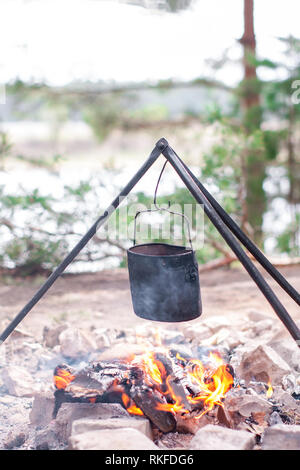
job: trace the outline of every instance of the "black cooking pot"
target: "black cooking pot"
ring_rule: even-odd
[[[194,252],[191,248],[160,243],[149,243],[133,246],[127,250],[131,293],[134,311],[137,316],[149,320],[165,322],[175,322],[188,321],[199,317],[202,312],[198,267]]]

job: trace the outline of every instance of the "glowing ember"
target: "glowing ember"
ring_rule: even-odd
[[[181,376],[198,390],[198,394],[187,394],[186,398],[189,403],[193,405],[199,405],[201,412],[194,417],[199,418],[216,406],[223,406],[222,400],[224,399],[227,392],[233,385],[234,380],[232,368],[226,364],[218,353],[210,354],[208,363],[204,365],[199,359],[185,359],[176,353],[176,363],[177,367],[181,368]],[[147,384],[150,385],[162,394],[166,399],[167,403],[157,403],[157,409],[172,412],[189,413],[189,411],[183,402],[183,397],[177,394],[173,384],[171,378],[162,362],[155,357],[155,353],[148,352],[140,356],[136,356],[133,362],[138,365],[143,370],[145,374],[144,378]],[[163,350],[164,355],[170,360],[171,358],[167,350]]]
[[[122,395],[121,395],[123,403],[128,412],[133,415],[138,415],[142,416],[144,415],[141,409],[137,407],[134,403],[126,393],[122,393]]]
[[[71,374],[70,370],[67,366],[61,365],[63,366],[57,366],[54,372],[54,383],[56,388],[59,389],[65,389],[69,383],[73,381],[75,378],[75,376]]]
[[[107,396],[114,397],[115,401],[121,403],[130,414],[143,416],[145,412],[143,404],[143,399],[147,401],[147,396],[151,401],[150,409],[174,414],[178,413],[188,416],[193,411],[192,417],[198,419],[217,406],[223,406],[223,401],[227,392],[233,385],[233,371],[230,365],[226,364],[218,353],[211,353],[204,362],[197,359],[183,357],[179,353],[169,351],[161,346],[152,351],[148,351],[139,355],[134,355],[119,363],[120,369],[111,362],[108,367],[109,371],[107,377],[114,377],[105,392]],[[72,394],[72,390],[78,389],[79,384],[75,381],[71,388],[67,386],[76,379],[68,366],[61,365],[55,368],[54,377],[55,388]],[[83,394],[92,404],[103,399],[101,392],[98,395],[99,400],[93,397],[88,397],[89,389],[83,389]],[[136,386],[141,391],[142,401],[137,405],[134,391]],[[101,365],[91,369],[96,376],[106,369]]]

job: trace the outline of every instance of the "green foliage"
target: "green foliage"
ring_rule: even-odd
[[[254,132],[260,129],[260,124],[262,120],[263,110],[261,106],[259,105],[254,105],[247,109],[247,110],[244,115],[244,118],[243,123],[245,128],[249,133]]]
[[[157,88],[161,91],[172,89],[172,88],[174,84],[174,80],[170,79],[166,79],[168,80],[159,80],[157,84]]]
[[[247,61],[259,70],[265,68],[280,73],[277,80],[265,81],[258,79],[243,81],[233,94],[231,111],[225,115],[223,108],[213,102],[200,117],[187,109],[185,116],[195,118],[199,117],[204,126],[213,130],[213,144],[205,151],[199,173],[201,180],[208,186],[220,203],[244,229],[249,218],[249,207],[245,207],[247,190],[265,202],[264,187],[264,170],[272,166],[283,166],[293,188],[300,186],[297,158],[299,154],[300,106],[292,104],[293,82],[300,78],[300,40],[290,37],[279,39],[286,48],[282,63],[248,56]],[[75,187],[71,185],[64,187],[63,203],[53,195],[46,195],[37,189],[8,192],[0,188],[1,217],[6,220],[1,229],[5,233],[0,250],[0,263],[26,267],[26,272],[33,272],[38,265],[50,270],[66,251],[65,239],[68,247],[77,234],[77,221],[84,220],[86,224],[95,220],[95,207],[85,204],[89,197],[97,199],[95,189],[91,181],[83,181]],[[117,92],[96,95],[82,92],[72,94],[69,90],[59,95],[45,85],[37,84],[29,86],[17,81],[7,89],[14,96],[20,116],[28,114],[27,99],[34,111],[31,118],[51,121],[55,132],[73,114],[83,116],[101,142],[114,128],[134,129],[170,118],[167,109],[158,103],[134,111],[127,104],[136,98],[132,91],[123,93]],[[295,222],[286,228],[277,238],[277,250],[291,254],[299,253],[299,215],[296,214]],[[205,229],[208,242],[198,253],[199,260],[203,263],[223,254],[221,250],[216,248],[227,249],[222,239],[210,224],[206,224]],[[158,204],[185,204],[194,202],[187,189],[177,188],[174,193],[159,197]],[[37,158],[21,155],[16,156],[20,161],[50,169],[60,162],[61,157],[58,153],[51,159]],[[0,133],[0,158],[3,169],[6,158],[11,155],[12,145],[7,135]],[[245,98],[250,98],[260,94],[260,105],[251,106],[243,118],[243,109],[238,104]],[[174,87],[174,80],[161,80],[156,86],[148,86],[162,93],[166,93]],[[175,11],[185,7],[190,1],[168,1],[169,11]],[[149,206],[153,198],[139,192],[135,202]],[[249,198],[247,202],[254,207],[255,213],[262,212],[255,199]],[[96,245],[87,252],[92,261],[97,253]],[[19,215],[24,224],[20,227],[10,227],[11,222],[13,226]],[[203,85],[204,79],[200,78],[193,81],[195,86]],[[295,199],[289,195],[284,196],[297,208]],[[133,221],[133,215],[125,221],[118,221],[119,225]],[[48,225],[52,227],[49,234],[43,228]],[[175,231],[177,222],[173,219],[172,226]],[[7,242],[7,233],[11,233],[11,239]],[[257,225],[262,223],[258,216]],[[127,261],[122,258],[122,266]]]
[[[35,167],[38,167],[50,169],[54,169],[56,165],[64,160],[64,159],[61,154],[56,154],[51,157],[33,157],[22,155],[16,155],[15,158],[20,161],[31,165]]]
[[[25,210],[30,208],[33,206],[40,206],[46,210],[50,210],[50,203],[55,199],[51,195],[43,196],[40,194],[40,190],[36,188],[28,194],[21,195],[17,195],[7,194],[3,193],[3,186],[1,189],[1,202],[4,207],[14,212],[16,208],[25,209]]]
[[[286,227],[285,230],[276,237],[276,246],[277,250],[281,253],[286,253],[292,256],[300,256],[300,243],[299,245],[300,240],[296,240],[299,238],[300,217],[300,213],[295,213],[295,220]]]
[[[224,114],[220,106],[216,103],[212,103],[211,105],[206,107],[205,112],[205,121],[210,124],[212,124],[216,122],[217,121],[222,122],[224,118]]]
[[[168,111],[166,107],[162,105],[158,104],[152,104],[154,105],[149,105],[143,108],[130,113],[129,114],[129,119],[132,121],[147,123],[152,122],[163,120],[166,120],[168,117]]]
[[[92,129],[96,137],[101,141],[110,133],[112,129],[121,125],[123,113],[118,96],[113,97],[109,96],[103,96],[100,103],[97,99],[95,103],[92,102],[86,105],[83,110],[83,117],[85,121]]]
[[[12,262],[16,268],[22,268],[22,276],[30,275],[38,273],[41,269],[48,269],[50,270],[60,262],[62,255],[66,252],[67,246],[66,242],[63,239],[55,241],[44,238],[41,240],[31,236],[24,236],[20,238],[12,240],[5,245],[5,258]]]
[[[58,198],[50,194],[42,194],[39,188],[27,191],[20,186],[18,194],[8,193],[3,185],[0,189],[0,202],[2,223],[0,230],[2,237],[2,242],[0,246],[0,260],[3,266],[15,267],[25,275],[34,274],[44,270],[52,270],[67,253],[74,238],[80,236],[76,230],[76,224],[86,217],[86,222],[93,217],[86,205],[86,196],[93,190],[89,181],[81,181],[76,187],[65,186],[65,196],[63,202]],[[66,212],[65,206],[76,207],[75,211]]]
[[[245,97],[250,98],[253,94],[254,96],[261,93],[263,83],[257,78],[250,78],[246,80],[242,80],[237,88],[236,87],[235,93],[240,97]]]
[[[90,182],[86,181],[81,181],[79,185],[80,186],[74,187],[76,188],[66,185],[65,186],[65,192],[69,194],[75,196],[80,199],[83,200],[86,194],[92,190],[92,186],[91,186]]]
[[[191,5],[192,1],[193,0],[165,0],[165,2],[168,8],[171,12],[176,12],[180,10],[188,8]]]
[[[0,132],[0,168],[3,170],[5,166],[5,159],[10,155],[12,147],[12,144],[9,139],[7,134],[4,132]]]
[[[262,132],[263,140],[264,140],[265,154],[266,160],[270,161],[274,161],[277,157],[280,149],[280,145],[282,141],[286,136],[286,132],[284,131],[285,130],[281,131],[266,130]]]
[[[257,68],[261,67],[269,69],[275,69],[278,67],[278,63],[266,58],[262,59],[257,58],[257,57],[250,53],[248,53],[246,57],[247,59],[247,63]]]

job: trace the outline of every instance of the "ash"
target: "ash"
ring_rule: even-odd
[[[47,450],[61,450],[70,449],[83,450],[96,449],[119,450],[162,449],[225,450],[280,450],[300,449],[300,350],[277,322],[262,311],[244,311],[240,319],[235,315],[217,316],[186,323],[156,327],[153,323],[145,321],[145,327],[122,329],[92,328],[85,330],[66,323],[45,328],[42,338],[36,338],[23,329],[17,329],[0,348],[0,449]],[[191,410],[189,414],[169,409],[174,425],[171,432],[167,428],[171,420],[161,425],[147,411],[140,416],[131,414],[121,401],[111,398],[107,401],[87,400],[95,395],[84,395],[85,399],[62,401],[54,416],[56,387],[53,381],[53,372],[59,364],[67,364],[75,374],[96,363],[124,362],[128,356],[138,356],[150,349],[154,351],[163,347],[184,358],[191,357],[202,360],[212,352],[217,351],[234,372],[234,382],[219,404],[212,407],[199,418],[199,410]]]

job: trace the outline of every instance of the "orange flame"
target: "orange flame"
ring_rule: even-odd
[[[143,416],[144,414],[142,410],[136,406],[130,398],[126,393],[122,393],[121,397],[126,409],[130,414]]]
[[[73,381],[75,378],[75,376],[71,374],[69,370],[62,368],[58,366],[55,371],[54,380],[55,387],[58,389],[65,389],[69,383]]]
[[[158,403],[157,405],[157,409],[165,411],[170,411],[175,413],[181,411],[185,411],[184,406],[181,402],[181,397],[177,397],[170,383],[170,381],[171,377],[169,375],[166,380],[167,389],[167,393],[165,393],[165,395],[169,395],[172,399],[174,403]]]
[[[165,369],[163,365],[159,360],[155,359],[153,352],[148,351],[141,356],[138,360],[139,364],[145,372],[145,378],[149,386],[154,384],[152,383],[159,385],[163,384],[163,380],[166,378],[166,374]]]
[[[127,410],[130,414],[135,415],[143,416],[144,414],[142,410],[135,405],[133,403],[131,406],[127,408]]]
[[[197,420],[205,414],[212,410],[216,406],[223,406],[223,401],[228,390],[234,385],[233,373],[230,367],[224,361],[218,353],[211,353],[207,362],[203,363],[198,359],[187,359],[182,357],[177,352],[175,360],[166,349],[160,348],[158,351],[163,353],[167,361],[175,361],[176,369],[179,373],[176,372],[176,377],[167,374],[166,368],[159,358],[158,354],[148,351],[143,354],[131,357],[126,360],[131,364],[143,370],[143,380],[146,384],[163,398],[165,402],[159,402],[155,405],[157,409],[168,412],[185,414],[190,412],[189,408],[189,404],[193,405],[193,410],[199,410],[198,415],[194,416]],[[133,415],[144,416],[143,412],[130,397],[125,391],[125,387],[120,383],[118,379],[115,379],[110,390],[120,395],[120,399],[128,412]],[[63,366],[58,366],[55,371],[54,376],[54,382],[57,389],[65,389],[69,383],[73,381],[75,377],[68,369]],[[182,381],[190,385],[185,390],[189,390],[187,395],[179,396],[178,386],[174,386],[180,375],[180,367],[182,370]],[[267,392],[268,397],[272,395],[273,390],[269,382],[269,388]],[[90,398],[90,402],[95,402],[95,398]],[[193,395],[190,389],[195,390]]]
[[[223,406],[222,402],[227,392],[233,385],[233,373],[218,353],[211,353],[209,357],[209,362],[205,367],[200,360],[196,359],[188,360],[183,358],[177,353],[176,357],[179,362],[178,364],[186,371],[189,379],[200,391],[197,396],[188,395],[187,399],[189,403],[202,405],[203,410],[196,418],[198,419],[205,414],[214,408],[214,405]],[[176,394],[172,385],[171,376],[167,376],[166,371],[163,365],[155,356],[152,352],[147,352],[140,357],[136,357],[136,360],[143,369],[145,373],[145,379],[148,385],[155,387],[168,399],[168,403],[157,403],[156,408],[163,411],[187,413],[189,412],[182,402],[182,398]]]
[[[226,393],[233,386],[233,377],[230,370],[219,355],[211,353],[209,358],[210,362],[210,366],[204,366],[202,362],[196,358],[189,361],[189,365],[188,376],[190,380],[201,391],[195,396],[187,396],[188,401],[192,404],[202,403],[204,410],[196,418],[197,420],[209,411],[213,409],[215,405],[223,406],[222,400],[224,399]],[[186,411],[182,406],[180,411]],[[181,358],[177,356],[178,359]]]

